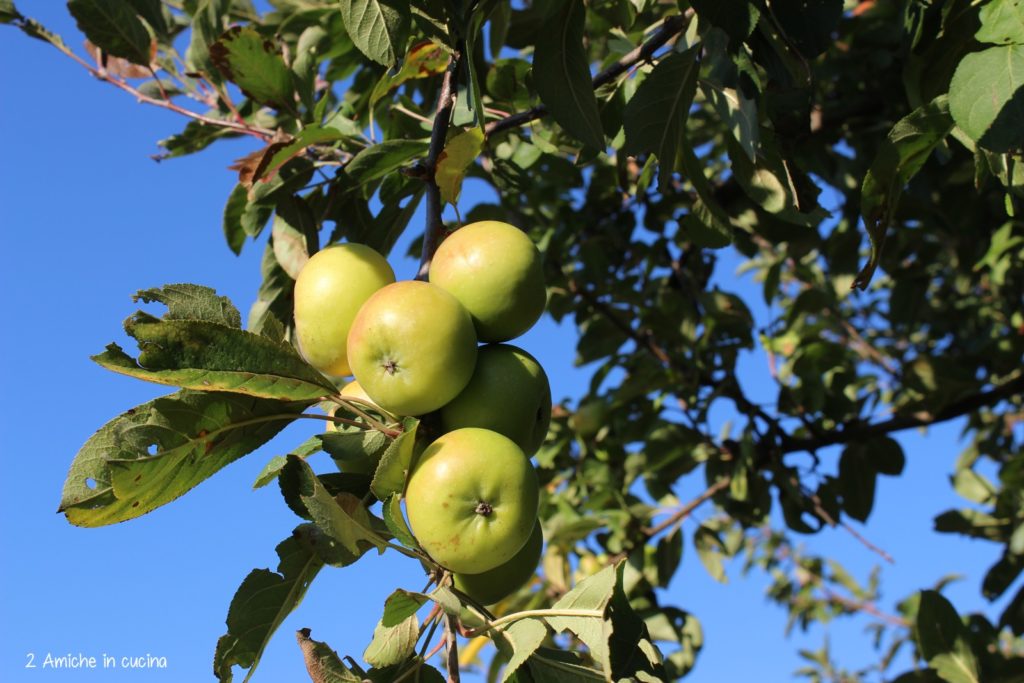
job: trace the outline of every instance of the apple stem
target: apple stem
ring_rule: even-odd
[[[538,609],[518,612],[504,616],[482,627],[469,631],[468,636],[473,637],[481,635],[491,630],[497,629],[510,623],[528,618],[565,617],[588,618],[596,618],[603,619],[605,615],[604,611],[600,610],[574,609]]]
[[[454,50],[450,59],[441,84],[427,157],[424,163],[416,168],[415,175],[423,180],[426,186],[426,220],[420,265],[415,279],[426,281],[429,273],[430,263],[438,246],[443,225],[442,219],[443,203],[435,178],[435,173],[439,158],[444,148],[455,102],[456,75],[460,65],[461,55],[460,50]]]
[[[475,508],[474,512],[483,516],[488,516],[493,512],[493,508],[488,502],[480,501]]]

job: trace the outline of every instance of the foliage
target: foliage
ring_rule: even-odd
[[[981,587],[991,601],[1010,591],[1024,568],[1024,308],[1024,221],[1024,4],[1017,0],[816,0],[797,4],[748,0],[567,0],[509,3],[497,0],[272,0],[266,13],[247,0],[72,0],[67,6],[90,43],[84,58],[8,0],[0,0],[0,21],[55,46],[102,80],[191,119],[180,133],[160,142],[167,157],[197,153],[226,137],[251,137],[254,151],[236,163],[240,182],[226,200],[222,226],[230,250],[264,247],[262,280],[244,332],[235,307],[205,288],[178,284],[138,294],[169,306],[163,319],[141,311],[125,323],[140,348],[136,359],[114,344],[94,359],[106,368],[181,389],[116,417],[87,441],[71,466],[61,507],[72,523],[90,526],[129,519],[174,499],[321,402],[339,408],[340,434],[319,436],[269,464],[258,485],[278,479],[287,505],[309,521],[278,546],[279,570],[250,573],[232,601],[214,670],[224,681],[238,665],[252,675],[266,641],[324,565],[343,566],[382,551],[400,552],[425,563],[435,587],[428,593],[392,595],[360,665],[299,632],[309,674],[317,681],[441,679],[416,643],[444,623],[450,678],[458,679],[456,633],[494,641],[492,680],[677,680],[694,667],[703,639],[697,617],[663,601],[662,593],[683,560],[684,522],[700,505],[715,505],[690,538],[700,561],[719,580],[733,557],[773,578],[771,595],[799,625],[859,613],[873,621],[881,648],[878,668],[853,673],[836,667],[828,649],[803,653],[808,680],[877,680],[906,643],[918,668],[895,676],[894,681],[1021,681],[1024,587],[995,619],[959,613],[934,587],[924,586],[890,614],[877,608],[878,576],[863,586],[833,561],[800,555],[794,536],[871,517],[877,476],[900,476],[905,457],[896,432],[962,417],[969,442],[952,480],[966,507],[937,516],[935,530],[988,540],[1003,550]],[[443,203],[456,201],[466,176],[493,187],[494,199],[457,207],[463,220],[500,219],[526,228],[544,253],[550,316],[578,326],[578,362],[592,368],[590,392],[577,406],[561,405],[537,460],[545,494],[541,509],[548,549],[536,581],[489,612],[449,590],[450,577],[423,555],[402,519],[400,498],[411,457],[432,426],[372,413],[344,397],[292,349],[291,291],[298,267],[321,246],[348,239],[388,253],[425,196],[424,270],[440,235]],[[758,327],[747,303],[715,276],[728,244],[757,278],[773,318]],[[748,399],[736,367],[739,353],[757,348],[768,357],[778,398],[765,407]],[[323,448],[338,460],[368,452],[381,462],[375,476],[316,472],[304,460]],[[730,405],[738,419],[728,433],[712,434],[709,413]],[[706,493],[688,503],[675,496],[685,478],[706,481]]]

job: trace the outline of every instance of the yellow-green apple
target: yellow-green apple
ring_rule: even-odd
[[[385,410],[398,415],[415,416],[434,411],[457,396],[467,384],[472,374],[477,354],[477,341],[470,316],[453,296],[435,285],[418,281],[401,281],[384,287],[372,295],[357,313],[348,336],[348,359],[357,381],[373,402]]]
[[[351,375],[347,357],[347,337],[357,311],[374,292],[395,281],[395,274],[385,258],[368,246],[352,243],[326,247],[312,256],[299,273],[294,290],[294,313],[296,334],[301,352],[309,363],[323,372],[338,376]]]
[[[527,456],[532,456],[541,445],[546,435],[551,416],[551,394],[548,379],[543,369],[533,356],[518,347],[506,344],[491,344],[479,348],[474,372],[466,388],[454,399],[441,409],[442,424],[445,432],[464,427],[478,427],[492,430],[511,438]]]
[[[471,314],[480,340],[484,342],[498,342],[513,339],[528,330],[542,315],[546,302],[546,296],[541,256],[533,243],[526,234],[514,226],[498,221],[481,221],[467,225],[453,233],[441,243],[432,260],[429,275],[430,281],[453,294]]]
[[[456,588],[483,605],[495,604],[519,589],[533,576],[541,557],[543,542],[543,535],[540,523],[538,521],[526,544],[511,559],[495,568],[479,574],[454,574],[454,584]]]
[[[405,494],[406,509],[411,530],[419,543],[435,561],[453,572],[475,574],[488,571],[511,560],[527,542],[537,522],[539,487],[536,475],[529,461],[513,441],[493,431],[476,428],[463,428],[443,435],[429,445],[416,460],[408,478]]]

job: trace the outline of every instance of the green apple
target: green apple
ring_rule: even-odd
[[[467,312],[452,295],[434,285],[418,281],[403,281],[386,286],[372,295],[357,313],[348,336],[348,358],[355,377],[371,400],[385,410],[397,415],[416,416],[436,410],[457,396],[469,382],[476,361],[477,342],[472,322]]]
[[[385,258],[368,246],[352,243],[327,247],[313,255],[299,273],[294,290],[294,310],[295,328],[300,350],[307,361],[321,371],[332,375],[343,376],[351,374],[347,358],[347,337],[357,311],[372,294],[386,285],[395,282],[395,275]]]
[[[533,576],[541,557],[543,542],[542,527],[538,521],[526,544],[511,559],[495,568],[479,574],[465,574],[457,573],[453,575],[455,587],[482,605],[493,605],[518,590]]]
[[[463,428],[443,435],[428,446],[414,463],[407,482],[405,497],[409,525],[418,542],[436,562],[456,573],[478,574],[491,570],[511,560],[525,545],[536,525],[539,495],[538,480],[530,462],[512,440],[493,431],[476,428]]]
[[[431,263],[429,281],[453,294],[471,314],[480,340],[484,342],[506,341],[519,336],[533,326],[543,313],[546,303],[546,294],[540,253],[526,234],[514,226],[498,221],[481,221],[464,226],[445,239],[437,250]]]
[[[540,364],[527,352],[515,346],[504,344],[494,344],[479,348],[474,373],[465,389],[453,400],[441,409],[442,424],[445,432],[464,427],[478,427],[493,430],[513,440],[527,456],[532,456],[542,444],[547,432],[551,416],[551,394],[548,379]]]

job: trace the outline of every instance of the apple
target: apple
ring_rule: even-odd
[[[432,260],[429,275],[430,281],[454,295],[471,314],[479,339],[484,342],[501,342],[517,337],[532,327],[543,313],[546,303],[546,294],[540,253],[526,234],[514,226],[498,221],[481,221],[467,225],[453,233],[441,243]]]
[[[407,481],[405,497],[409,526],[420,545],[439,564],[456,573],[479,574],[493,569],[511,560],[526,544],[537,522],[539,487],[536,475],[529,461],[513,441],[493,431],[477,428],[463,428],[442,435],[425,449],[413,465]]]
[[[296,335],[301,353],[309,363],[321,371],[332,375],[343,376],[351,374],[347,358],[347,337],[357,311],[372,294],[386,285],[395,282],[395,274],[385,258],[368,246],[352,243],[346,243],[325,248],[312,256],[299,273],[294,290],[294,314]]]
[[[436,410],[457,396],[471,379],[477,355],[477,341],[470,316],[453,296],[437,286],[419,281],[403,281],[385,286],[370,297],[356,315],[348,336],[348,359],[357,381],[374,403],[396,415],[417,416]]]
[[[569,425],[580,437],[590,437],[596,434],[607,424],[608,410],[606,403],[600,399],[591,399],[580,404],[575,412],[569,418]]]
[[[513,440],[527,456],[532,456],[542,444],[547,432],[551,416],[551,392],[547,377],[542,367],[529,353],[515,346],[504,344],[493,344],[479,348],[474,372],[468,384],[458,396],[441,409],[442,426],[446,432],[465,427],[478,427],[493,430]]]
[[[526,584],[534,574],[541,557],[543,542],[543,535],[540,523],[538,521],[526,544],[508,561],[488,571],[478,574],[454,574],[454,587],[483,605],[492,605],[510,595]]]

